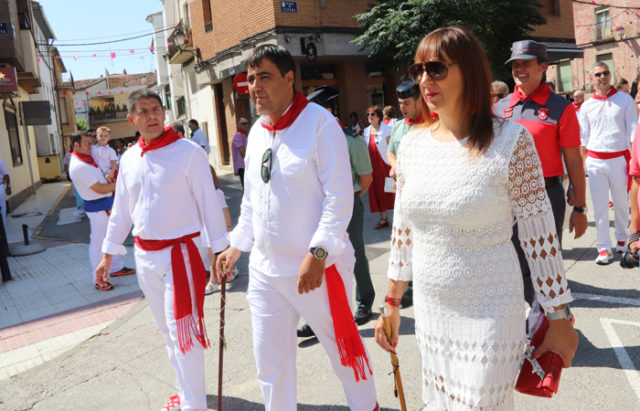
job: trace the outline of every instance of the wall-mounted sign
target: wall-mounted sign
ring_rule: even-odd
[[[297,2],[295,1],[282,1],[280,2],[281,8],[281,12],[292,13],[297,13],[298,11],[297,6]]]
[[[17,73],[15,67],[10,66],[8,67],[0,67],[0,93],[18,92]]]
[[[41,100],[43,101],[22,101],[19,103],[22,114],[22,121],[24,125],[48,125],[52,124],[51,119],[51,107],[49,101]]]
[[[9,34],[9,28],[8,23],[4,22],[0,22],[0,35],[5,35]]]
[[[233,85],[235,89],[238,93],[240,95],[245,95],[249,94],[247,75],[246,73],[240,73],[234,77],[233,84]]]

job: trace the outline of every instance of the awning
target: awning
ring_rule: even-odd
[[[583,49],[577,47],[575,42],[542,42],[547,45],[548,60],[549,64],[554,64],[561,60],[579,58],[583,58]]]

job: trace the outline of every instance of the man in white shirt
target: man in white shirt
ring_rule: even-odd
[[[102,255],[101,246],[105,236],[113,201],[113,192],[115,184],[106,180],[104,174],[91,155],[92,138],[85,133],[80,132],[72,137],[72,145],[74,149],[69,163],[69,174],[79,194],[84,201],[85,211],[90,221],[90,233],[89,256],[91,267],[92,277]],[[125,267],[119,256],[113,262],[110,272],[110,276],[119,276],[135,274],[135,270]],[[110,291],[113,287],[108,281],[101,284],[96,282],[94,286],[98,291]]]
[[[5,195],[11,195],[11,188],[10,177],[8,172],[2,160],[0,160],[0,208],[3,221],[6,230],[6,208],[7,208]]]
[[[141,133],[138,142],[124,153],[120,166],[112,214],[102,248],[104,255],[95,273],[97,283],[107,281],[109,268],[114,255],[127,253],[122,243],[133,226],[132,233],[135,237],[135,258],[138,271],[138,281],[157,324],[164,335],[169,358],[177,377],[178,394],[170,397],[165,409],[207,410],[204,364],[204,351],[209,345],[205,328],[203,307],[207,273],[197,248],[207,237],[210,259],[214,261],[213,255],[227,247],[226,225],[210,172],[205,152],[195,144],[177,135],[171,127],[163,128],[165,113],[160,96],[148,90],[140,90],[130,94],[128,101],[128,122]]]
[[[638,117],[636,108],[632,98],[627,94],[617,91],[611,84],[610,68],[605,63],[597,62],[592,68],[591,79],[595,88],[594,96],[583,103],[579,112],[582,145],[587,157],[586,163],[597,231],[597,245],[598,255],[595,262],[602,265],[607,264],[612,260],[608,212],[609,193],[610,191],[615,213],[615,222],[616,252],[624,252],[626,241],[629,235],[628,227],[629,221],[629,162],[631,145]]]
[[[203,148],[206,152],[208,157],[210,153],[210,147],[208,139],[206,135],[202,129],[200,129],[197,120],[191,119],[188,124],[191,131],[191,140]]]
[[[251,252],[249,267],[250,280],[247,295],[252,314],[253,343],[259,379],[267,411],[292,410],[296,408],[296,327],[301,314],[313,329],[332,363],[334,371],[340,379],[351,410],[366,411],[377,409],[375,388],[367,354],[352,316],[350,305],[355,257],[346,230],[351,217],[354,198],[348,148],[343,132],[330,112],[294,91],[295,65],[290,53],[280,46],[265,45],[256,48],[246,62],[250,95],[262,116],[251,129],[245,156],[245,187],[238,224],[230,236],[231,247],[219,256],[216,268],[217,277],[229,276],[242,251]],[[350,348],[339,351],[338,344]],[[227,262],[223,273],[222,262]]]

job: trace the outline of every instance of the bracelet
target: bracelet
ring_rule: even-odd
[[[629,238],[627,244],[628,245],[639,240],[640,238],[640,231],[635,231],[637,232],[631,233]]]
[[[385,302],[391,306],[400,307],[401,303],[401,298],[394,298],[388,296],[388,295],[386,296],[385,297]]]

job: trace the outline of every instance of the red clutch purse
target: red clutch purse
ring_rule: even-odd
[[[543,313],[539,318],[537,326],[525,355],[525,360],[519,374],[515,389],[521,393],[536,396],[550,398],[557,392],[562,371],[563,365],[561,357],[553,352],[549,351],[540,357],[532,360],[531,356],[535,350],[535,347],[540,345],[543,341],[549,326],[549,321]],[[572,324],[574,320],[572,316],[571,320]]]

